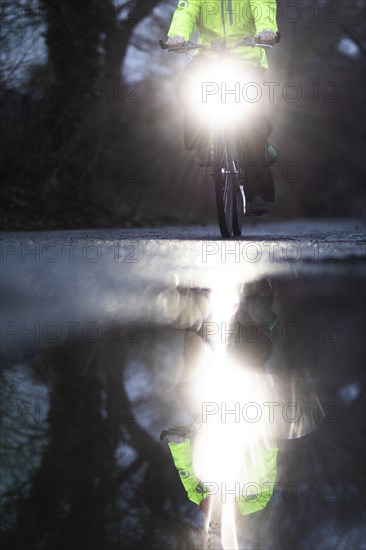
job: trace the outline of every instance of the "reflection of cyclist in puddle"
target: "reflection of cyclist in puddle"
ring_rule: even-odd
[[[198,331],[187,330],[185,334],[184,351],[184,368],[176,388],[176,392],[186,411],[194,421],[188,429],[180,427],[163,431],[160,439],[167,439],[173,460],[189,499],[206,512],[215,503],[214,518],[220,523],[221,503],[226,501],[221,482],[227,482],[227,494],[235,488],[235,515],[249,521],[254,513],[266,508],[271,499],[277,476],[277,441],[301,437],[312,431],[322,419],[322,411],[307,369],[286,370],[281,367],[281,372],[267,372],[266,364],[272,352],[277,317],[272,310],[273,288],[271,281],[265,279],[245,284],[239,306],[220,342],[225,354],[220,356],[219,365],[215,365],[215,358],[220,347],[215,339],[210,321],[203,323]],[[295,404],[303,413],[294,420],[283,416],[283,404]],[[232,406],[240,402],[245,406],[238,411]],[[231,541],[226,538],[226,548],[235,548]],[[224,421],[220,413],[227,405],[227,412]],[[219,372],[216,387],[210,383]],[[220,549],[219,533],[213,534]],[[207,422],[215,417],[216,413],[216,424]],[[244,408],[251,402],[253,409]],[[314,414],[314,404],[316,409],[321,415]],[[212,467],[218,465],[222,468],[217,470]],[[242,414],[246,409],[247,415]]]
[[[189,499],[200,506],[202,510],[207,509],[212,495],[218,486],[213,483],[208,486],[207,481],[216,482],[212,477],[202,482],[198,475],[192,447],[205,446],[205,439],[198,443],[201,434],[206,428],[202,415],[205,396],[200,387],[207,384],[200,378],[202,367],[202,355],[208,349],[216,347],[210,336],[209,324],[203,325],[198,332],[187,330],[185,335],[184,352],[184,369],[175,390],[185,409],[195,421],[190,428],[175,428],[162,432],[161,439],[166,438],[176,467]],[[276,324],[276,316],[272,310],[273,292],[271,284],[267,279],[245,285],[241,302],[227,332],[226,353],[227,360],[241,366],[238,370],[252,380],[255,384],[266,378],[265,364],[272,352],[271,332]],[[264,439],[259,443],[256,439],[255,449],[246,449],[246,489],[240,487],[237,502],[237,507],[241,515],[251,514],[266,507],[271,498],[277,474],[277,448],[273,440]],[[223,444],[224,431],[230,428],[229,424],[219,423],[224,427],[217,432],[216,443],[218,450]],[[230,378],[231,369],[222,368],[222,374],[227,380],[226,386],[242,383]],[[234,436],[243,437],[236,429],[246,430],[242,422],[235,426]],[[226,398],[219,383],[216,402]],[[212,365],[209,359],[208,370],[209,377]],[[244,450],[240,449],[238,455],[244,454]],[[253,337],[253,331],[261,337]],[[206,458],[210,461],[210,450]],[[217,454],[213,449],[212,454]]]

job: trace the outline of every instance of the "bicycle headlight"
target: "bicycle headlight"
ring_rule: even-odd
[[[235,67],[221,63],[217,63],[203,71],[192,80],[189,96],[189,101],[192,111],[202,121],[209,122],[212,124],[232,124],[243,114],[248,115],[253,107],[262,98],[262,90],[259,84],[253,79],[251,79],[249,74],[243,76],[243,71]]]

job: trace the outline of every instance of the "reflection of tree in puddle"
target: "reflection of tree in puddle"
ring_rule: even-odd
[[[158,440],[159,432],[168,426],[187,425],[202,413],[202,400],[216,402],[204,394],[210,384],[196,384],[205,355],[212,356],[222,347],[234,363],[245,363],[243,371],[251,373],[259,386],[264,389],[265,399],[279,404],[273,408],[278,456],[278,485],[268,506],[248,516],[240,516],[237,524],[239,547],[294,547],[300,539],[315,542],[307,521],[319,522],[313,532],[332,531],[332,517],[340,521],[346,540],[358,545],[357,515],[359,463],[352,458],[357,455],[359,435],[364,426],[364,416],[358,415],[357,431],[351,417],[359,411],[363,380],[360,367],[364,354],[360,341],[363,332],[361,319],[354,320],[353,311],[359,295],[352,291],[328,313],[335,296],[329,291],[325,292],[321,282],[312,281],[311,292],[306,293],[303,280],[289,282],[278,280],[275,287],[281,289],[272,307],[273,297],[265,281],[246,286],[231,321],[225,316],[225,334],[213,306],[214,289],[183,288],[173,282],[169,288],[148,288],[144,295],[148,304],[145,310],[146,323],[133,326],[133,330],[116,339],[113,331],[90,343],[77,339],[73,343],[39,348],[37,355],[24,360],[24,365],[3,365],[3,455],[3,539],[7,548],[202,548],[204,516],[186,496],[167,449]],[[340,323],[345,317],[342,338],[324,341],[324,322]],[[291,323],[302,327],[302,337],[295,341],[292,334],[282,330]],[[283,409],[289,403],[296,403],[302,414],[293,405],[286,408],[287,421],[283,422]],[[322,410],[315,392],[320,394],[326,418],[322,423]],[[261,404],[264,398],[257,395],[251,399]],[[340,488],[353,494],[351,502]],[[225,371],[226,387],[232,387]],[[222,382],[214,391],[225,390]],[[230,515],[226,524],[234,526]],[[335,415],[331,403],[338,408]]]

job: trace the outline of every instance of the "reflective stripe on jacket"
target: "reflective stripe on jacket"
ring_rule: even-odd
[[[213,41],[226,39],[227,47],[243,39],[244,34],[253,37],[257,33],[264,30],[271,30],[277,33],[276,12],[276,0],[179,0],[177,9],[175,10],[169,31],[167,36],[181,35],[185,40],[189,40],[196,26],[200,34],[198,41],[201,44],[210,45]],[[266,53],[261,48],[244,47],[233,49],[233,55],[239,62],[264,68],[268,68]]]

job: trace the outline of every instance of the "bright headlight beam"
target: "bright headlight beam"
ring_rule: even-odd
[[[254,81],[248,73],[248,78],[244,78],[237,67],[221,62],[217,62],[214,66],[203,72],[198,76],[192,80],[189,95],[189,103],[193,112],[200,120],[208,122],[211,124],[233,124],[241,114],[250,115],[251,107],[261,99],[262,95],[262,90],[259,84]]]

